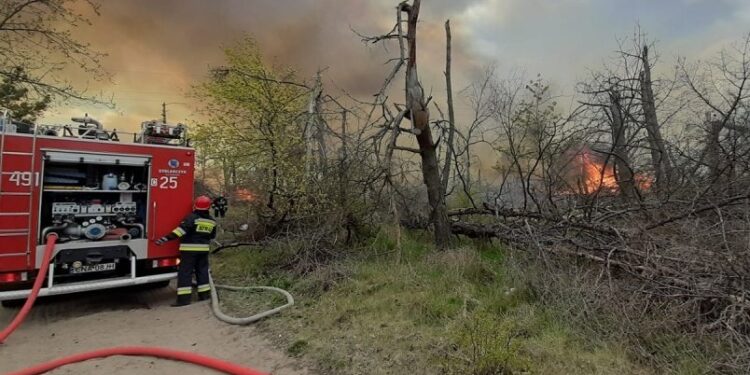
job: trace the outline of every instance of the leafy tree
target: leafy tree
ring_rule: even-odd
[[[304,86],[290,83],[294,81],[294,72],[288,68],[266,65],[255,41],[247,37],[235,45],[225,50],[226,65],[212,70],[211,78],[193,88],[194,96],[203,104],[202,109],[208,118],[207,122],[199,126],[194,134],[194,139],[203,159],[222,170],[224,190],[229,190],[238,185],[253,188],[262,202],[263,214],[276,223],[286,220],[293,213],[304,209],[305,166],[304,111],[308,91]]]
[[[40,98],[31,97],[28,88],[18,83],[29,78],[22,68],[16,68],[15,74],[5,76],[0,84],[0,108],[4,108],[9,110],[13,113],[13,118],[27,122],[33,123],[41,113],[47,109],[50,103],[51,99],[49,95],[44,95]]]
[[[82,25],[90,24],[89,20],[80,12],[87,7],[98,14],[98,6],[93,0],[2,0],[0,4],[0,77],[5,81],[11,81],[16,90],[24,90],[21,101],[32,98],[29,107],[35,107],[36,103],[48,101],[52,99],[75,99],[101,102],[97,96],[87,94],[81,82],[73,82],[68,79],[72,67],[85,73],[88,79],[97,80],[108,78],[99,61],[103,55],[91,49],[89,45],[74,38],[71,31]]]

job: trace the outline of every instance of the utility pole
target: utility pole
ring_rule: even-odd
[[[164,101],[162,104],[162,121],[165,125],[167,123],[166,112],[166,104]]]

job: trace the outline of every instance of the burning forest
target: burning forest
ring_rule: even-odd
[[[568,188],[562,191],[567,194],[587,196],[594,195],[603,195],[614,196],[622,194],[623,190],[621,186],[627,184],[626,178],[631,178],[638,191],[642,193],[649,193],[653,185],[653,178],[645,173],[632,173],[625,177],[615,169],[614,161],[601,154],[594,151],[589,147],[584,146],[565,153],[566,162],[560,167]]]

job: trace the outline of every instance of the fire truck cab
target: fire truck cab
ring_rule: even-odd
[[[170,232],[192,208],[195,150],[188,145],[186,127],[180,124],[171,125],[155,121],[144,122],[139,132],[130,134],[106,129],[97,121],[87,116],[71,119],[75,124],[47,126],[25,124],[14,120],[5,111],[0,118],[0,301],[18,300],[28,296],[31,284],[38,276],[47,278],[39,296],[55,295],[154,283],[167,283],[175,277],[179,256],[176,240],[160,247],[153,243],[155,239]],[[58,238],[47,275],[38,275],[47,239],[49,233],[56,233]]]

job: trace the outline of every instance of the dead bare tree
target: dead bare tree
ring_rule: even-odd
[[[452,84],[448,85],[448,97],[449,115],[447,121],[437,121],[448,124],[448,129],[443,128],[442,139],[448,139],[448,142],[441,142],[446,154],[443,169],[443,184],[446,197],[455,194],[459,188],[462,195],[473,207],[477,207],[476,189],[479,178],[475,180],[472,171],[477,155],[475,148],[479,145],[484,145],[491,149],[491,138],[495,135],[488,135],[493,132],[488,125],[494,114],[493,101],[493,86],[495,78],[495,69],[491,65],[483,71],[482,75],[477,77],[476,81],[460,91],[459,95],[465,99],[467,104],[471,109],[472,114],[466,125],[459,127],[455,122],[455,113],[451,113],[454,104]],[[439,106],[435,105],[436,110],[440,111]]]
[[[455,144],[456,124],[453,95],[451,72],[451,65],[452,41],[450,25],[450,20],[445,21],[446,41],[446,65],[445,72],[448,113],[448,123],[449,129],[446,144],[446,154],[442,172],[442,187],[444,199],[448,191],[448,185],[451,173],[452,164],[455,150]]]
[[[411,5],[405,2],[400,4],[400,11],[407,13],[407,34],[406,38],[408,45],[409,57],[406,66],[406,77],[405,82],[407,118],[411,120],[414,128],[417,142],[419,146],[419,152],[422,162],[422,171],[424,183],[427,189],[428,197],[431,208],[431,220],[434,227],[435,244],[440,248],[444,248],[450,243],[451,233],[445,206],[444,195],[435,143],[433,139],[429,120],[430,116],[428,107],[429,99],[425,97],[424,90],[419,80],[417,69],[417,29],[421,0],[414,0]]]
[[[315,169],[324,168],[327,159],[326,146],[324,136],[325,132],[322,114],[323,88],[320,71],[317,71],[314,82],[310,91],[310,97],[308,105],[308,116],[304,129],[306,145],[306,151],[305,170],[308,177],[313,168],[313,163],[317,164]],[[314,154],[317,147],[318,155]]]
[[[595,149],[598,154],[602,155],[612,164],[619,189],[625,199],[634,202],[641,202],[643,189],[659,192],[662,198],[666,199],[668,193],[675,188],[673,175],[672,156],[667,147],[667,143],[662,134],[663,123],[659,121],[658,112],[672,92],[667,88],[658,99],[654,89],[655,83],[651,73],[653,62],[649,54],[650,48],[643,33],[638,28],[632,39],[620,43],[620,47],[611,63],[606,64],[602,71],[594,72],[590,81],[580,84],[581,92],[588,97],[582,101],[591,111],[595,127],[607,129],[592,130],[589,142],[605,144],[604,150],[600,147]],[[666,113],[665,118],[669,119],[673,118],[673,113]],[[643,173],[650,169],[647,179]],[[666,87],[668,82],[661,81]]]
[[[701,64],[688,64],[684,58],[679,60],[680,77],[685,86],[694,97],[694,101],[703,113],[707,113],[703,131],[705,135],[702,150],[696,165],[699,169],[704,166],[708,171],[707,178],[714,188],[726,186],[728,181],[737,178],[737,168],[741,167],[747,172],[747,150],[738,140],[747,137],[747,117],[749,104],[748,83],[750,79],[750,33],[743,41],[720,53],[718,59]]]
[[[629,200],[637,199],[639,196],[636,186],[634,173],[631,169],[630,159],[628,154],[628,150],[626,126],[626,118],[622,106],[620,93],[614,90],[610,92],[610,104],[609,113],[611,120],[611,127],[613,144],[612,147],[612,153],[614,157],[615,172],[616,180],[625,198]]]
[[[721,136],[724,126],[723,121],[710,113],[707,113],[705,122],[706,134],[704,153],[705,164],[708,169],[708,176],[711,181],[717,181],[720,179],[722,171],[722,159],[721,155],[722,151],[721,144]]]
[[[521,79],[497,80],[492,83],[492,130],[493,138],[489,143],[500,158],[496,167],[502,174],[502,181],[493,201],[512,207],[537,212],[557,209],[556,193],[564,189],[564,173],[560,171],[565,168],[564,155],[567,149],[575,147],[577,136],[573,121],[579,114],[579,110],[574,108],[569,114],[561,115],[557,107],[557,98],[550,91],[549,86],[544,79],[539,77],[526,83]]]
[[[438,145],[433,138],[428,106],[431,99],[426,97],[418,75],[417,44],[417,29],[421,4],[421,0],[413,0],[411,4],[407,1],[401,2],[397,8],[397,23],[388,34],[372,37],[363,37],[364,42],[379,43],[394,39],[398,40],[400,56],[394,60],[394,67],[376,97],[371,114],[379,107],[383,113],[384,131],[378,133],[378,137],[383,137],[389,132],[383,165],[387,182],[392,185],[391,168],[394,150],[405,151],[420,156],[422,180],[426,188],[430,213],[430,221],[433,227],[435,243],[437,247],[442,248],[448,246],[451,240],[451,230],[446,211],[443,183],[437,149]],[[384,94],[402,67],[405,67],[405,108],[395,105],[397,113],[391,110],[385,100]],[[404,133],[414,134],[418,149],[398,145],[399,136]],[[411,129],[401,128],[401,122],[405,119],[411,120],[412,125]],[[402,25],[405,20],[407,27],[404,34]],[[406,15],[406,19],[402,22],[402,15]]]
[[[587,131],[590,143],[599,145],[592,150],[602,156],[607,165],[603,165],[602,172],[611,163],[618,188],[624,199],[632,203],[637,202],[641,196],[637,184],[633,161],[631,155],[638,145],[637,138],[639,127],[636,120],[639,109],[636,100],[634,81],[617,77],[613,71],[607,70],[604,74],[595,73],[590,82],[581,83],[581,92],[589,98],[580,102],[587,107],[591,128]]]
[[[652,161],[652,168],[654,169],[657,189],[660,192],[666,192],[672,179],[672,170],[670,160],[661,131],[661,125],[658,120],[657,114],[656,101],[654,94],[651,70],[652,67],[649,58],[649,49],[648,45],[644,45],[638,58],[641,60],[642,70],[639,76],[641,98],[641,105],[643,110],[644,120],[644,126],[647,131]]]

